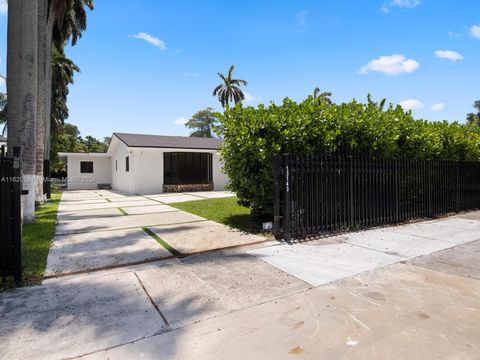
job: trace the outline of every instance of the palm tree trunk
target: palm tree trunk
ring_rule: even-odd
[[[45,128],[47,112],[47,93],[46,88],[47,84],[46,80],[47,72],[47,32],[48,0],[38,0],[38,24],[37,54],[38,58],[37,85],[37,98],[36,121],[36,202],[40,203],[44,202],[43,180],[44,170],[44,156],[45,134]]]
[[[9,156],[13,156],[13,149],[16,145],[21,147],[22,155],[23,190],[28,190],[28,194],[22,196],[22,205],[23,221],[28,223],[35,221],[35,188],[36,148],[36,108],[37,86],[37,33],[38,9],[36,1],[26,0],[9,1],[8,13],[7,58],[7,91],[9,95],[8,102],[8,150]]]
[[[53,29],[56,15],[54,11],[54,1],[51,1],[50,8],[48,11],[47,34],[46,49],[46,114],[45,121],[44,144],[44,159],[50,160],[51,138],[51,108],[52,86],[52,57],[53,35]],[[47,173],[50,173],[49,168]]]

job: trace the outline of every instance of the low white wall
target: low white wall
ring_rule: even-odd
[[[220,191],[225,190],[226,187],[228,183],[228,179],[227,175],[223,172],[223,165],[221,161],[220,153],[221,152],[217,151],[213,153],[212,164],[213,170],[212,168],[213,174],[214,190]]]
[[[97,189],[98,184],[111,184],[110,157],[100,157],[90,156],[86,154],[85,156],[68,156],[67,167],[68,176],[67,183],[68,189],[74,190],[93,189]],[[93,162],[93,173],[80,173],[80,163],[83,161],[89,161]]]

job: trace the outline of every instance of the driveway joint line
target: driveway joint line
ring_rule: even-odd
[[[69,212],[76,211],[74,212],[82,211],[101,210],[105,210],[112,209],[112,207],[106,207],[102,208],[98,208],[78,209],[69,209],[60,211],[59,213]],[[123,208],[132,207],[143,207],[154,206],[158,206],[158,204],[150,204],[140,205],[136,204],[138,205],[128,205],[122,206]],[[94,203],[92,204],[80,204],[80,206],[83,205],[87,205],[104,204],[102,203]],[[143,200],[136,200],[132,201],[129,201],[132,203],[136,201],[145,201]],[[168,207],[168,204],[164,204],[162,205],[167,205]],[[114,204],[114,202],[111,203]]]
[[[200,219],[202,220],[197,220],[189,221],[174,223],[161,224],[145,225],[137,225],[129,227],[125,227],[109,229],[93,230],[84,230],[59,233],[56,233],[55,236],[66,236],[75,234],[92,233],[103,232],[107,232],[121,230],[125,230],[142,228],[147,226],[150,227],[170,226],[187,224],[201,222],[210,221],[206,219]],[[142,214],[140,215],[144,215],[146,214]]]
[[[169,327],[170,329],[170,325],[168,321],[164,315],[161,311],[158,306],[154,301],[146,289],[143,283],[140,278],[136,272],[134,272],[134,274],[141,286],[151,303],[164,322],[168,329]]]

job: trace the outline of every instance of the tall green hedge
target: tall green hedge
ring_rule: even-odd
[[[413,118],[411,112],[406,112],[399,106],[389,105],[387,109],[383,109],[383,105],[371,101],[369,96],[366,104],[355,102],[330,105],[320,100],[310,97],[299,104],[287,98],[279,105],[260,105],[256,108],[238,105],[227,110],[222,114],[217,114],[220,122],[220,130],[224,139],[222,154],[225,170],[230,180],[230,189],[236,192],[241,205],[251,207],[256,213],[271,214],[273,210],[273,155],[281,153],[310,154],[334,151],[338,146],[361,152],[365,151],[386,157],[398,157],[432,159],[478,160],[480,156],[480,131],[478,127],[464,124],[443,122],[430,122]]]

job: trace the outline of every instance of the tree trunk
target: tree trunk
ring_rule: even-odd
[[[37,86],[37,32],[38,10],[36,1],[26,0],[9,1],[8,14],[7,59],[8,126],[8,150],[9,156],[13,156],[13,147],[20,146],[22,154],[22,165],[23,189],[28,190],[28,194],[22,196],[22,205],[23,221],[28,223],[35,221],[35,184],[36,152],[36,108]]]
[[[47,84],[46,80],[47,72],[47,32],[48,0],[38,0],[38,22],[37,27],[38,31],[37,48],[38,63],[37,78],[37,98],[36,121],[36,203],[44,203],[43,179],[44,173],[45,128],[47,112],[47,93],[46,88]]]
[[[48,14],[47,30],[46,53],[46,115],[45,119],[44,146],[44,159],[50,160],[51,138],[51,108],[52,86],[52,48],[53,29],[56,15],[54,11],[54,1],[51,1],[50,8]],[[48,174],[50,174],[50,169],[48,169]]]

